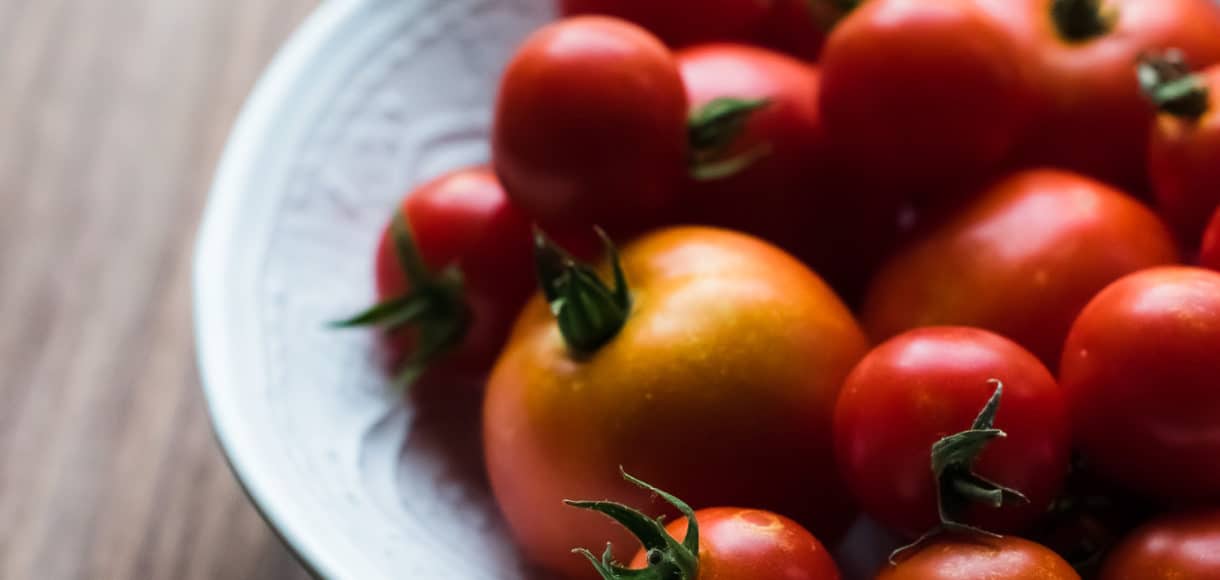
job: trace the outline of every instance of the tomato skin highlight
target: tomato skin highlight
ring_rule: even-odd
[[[1175,48],[1183,51],[1193,66],[1204,66],[1220,60],[1220,8],[1209,0],[1105,0],[1102,8],[1115,15],[1110,31],[1075,42],[1061,35],[1052,16],[1052,0],[1014,1],[1008,0],[976,0],[1017,43],[1023,56],[1021,62],[1034,89],[1034,129],[1013,154],[1020,167],[1055,166],[1083,173],[1136,193],[1146,194],[1149,186],[1146,167],[1148,128],[1153,116],[1151,105],[1141,93],[1134,68],[1141,54]]]
[[[1115,483],[1158,499],[1173,502],[1211,501],[1220,497],[1220,437],[1216,437],[1216,417],[1220,417],[1220,391],[1216,387],[1220,362],[1220,273],[1200,268],[1170,266],[1149,269],[1126,276],[1103,289],[1082,311],[1067,339],[1061,366],[1061,383],[1069,403],[1077,445],[1097,471]]]
[[[913,330],[878,345],[855,367],[845,381],[835,409],[834,428],[836,454],[841,474],[864,512],[886,526],[912,539],[937,526],[937,485],[930,468],[930,449],[938,439],[968,429],[995,390],[994,378],[1005,387],[994,425],[1008,436],[992,440],[975,462],[975,472],[987,479],[1027,495],[1029,503],[993,508],[972,504],[960,522],[1000,533],[1023,530],[1043,514],[1062,486],[1068,468],[1070,435],[1064,398],[1053,377],[1033,355],[1008,339],[984,330],[965,327],[932,327]]]
[[[1080,577],[1070,565],[1052,551],[1038,544],[1013,536],[1007,536],[1000,538],[976,537],[938,539],[899,561],[897,565],[886,566],[877,576],[878,580],[1080,580]]]
[[[724,507],[699,509],[695,514],[700,533],[699,552],[699,580],[752,580],[760,578],[791,580],[839,580],[840,574],[830,554],[818,539],[794,521],[781,515],[762,510]],[[666,526],[667,532],[675,538],[684,538],[688,527],[686,518],[678,518]],[[644,568],[647,563],[647,550],[641,549],[631,562],[630,568]]]
[[[781,250],[744,234],[703,227],[675,227],[654,232],[623,248],[622,263],[635,301],[629,319],[614,338],[586,357],[572,357],[542,296],[535,297],[525,308],[489,380],[484,409],[484,445],[492,489],[517,541],[531,560],[574,577],[590,577],[588,563],[568,553],[572,546],[633,545],[630,534],[600,516],[563,506],[562,498],[604,498],[630,505],[650,505],[648,496],[614,476],[618,465],[696,506],[750,505],[788,515],[828,541],[843,530],[855,512],[834,472],[829,425],[841,380],[867,349],[866,339],[848,310],[818,277]],[[750,456],[748,470],[741,456]]]
[[[1051,369],[1057,368],[1064,339],[1077,314],[1098,291],[1121,276],[1147,267],[1178,262],[1178,249],[1169,231],[1151,210],[1119,191],[1084,176],[1058,170],[1044,169],[1018,172],[991,185],[970,202],[899,250],[874,275],[861,316],[874,341],[917,326],[950,324],[976,326],[997,332],[1028,348]]]
[[[1198,74],[1209,90],[1209,109],[1198,119],[1182,118],[1166,113],[1159,114],[1153,121],[1148,154],[1148,165],[1158,210],[1175,229],[1182,240],[1192,246],[1198,242],[1208,224],[1207,220],[1220,204],[1220,108],[1216,105],[1220,96],[1220,66],[1214,66]]]
[[[538,30],[521,45],[504,72],[497,99],[492,137],[493,167],[513,201],[531,218],[549,227],[573,227],[578,224],[598,224],[609,227],[639,227],[651,223],[673,203],[688,167],[686,135],[687,103],[680,75],[670,51],[650,33],[632,23],[608,17],[586,16],[555,22]]]
[[[459,348],[445,354],[425,376],[432,380],[453,377],[471,378],[480,376],[489,370],[506,338],[518,312],[534,288],[529,224],[521,213],[512,206],[494,174],[486,166],[453,170],[418,187],[401,201],[399,208],[408,223],[422,260],[434,272],[454,264],[462,271],[466,300],[472,312],[471,325]],[[387,226],[383,231],[375,256],[375,284],[379,302],[406,295],[410,288]],[[413,329],[404,329],[386,334],[394,358],[401,360],[416,348],[417,338]]]
[[[1204,235],[1200,255],[1200,264],[1204,267],[1214,270],[1220,271],[1220,208],[1218,206]]]
[[[1184,512],[1159,518],[1142,526],[1122,541],[1108,557],[1100,575],[1100,580],[1171,580],[1187,578],[1202,580],[1220,577],[1220,510],[1213,508],[1194,512]]]
[[[852,158],[873,161],[895,180],[943,197],[947,187],[989,172],[1004,159],[1025,127],[1029,112],[1028,85],[1018,64],[1019,56],[1011,39],[970,0],[927,2],[919,0],[869,0],[854,10],[835,27],[824,48],[821,63],[823,78],[820,106],[829,134]]]

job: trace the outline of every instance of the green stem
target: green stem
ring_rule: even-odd
[[[590,266],[578,262],[553,242],[540,229],[535,229],[535,260],[540,286],[556,319],[564,340],[573,352],[584,355],[594,352],[617,334],[625,324],[631,309],[631,297],[616,248],[601,229],[596,230],[604,243],[607,260],[613,270],[614,288],[609,287]]]
[[[1051,0],[1051,18],[1061,38],[1072,43],[1083,42],[1106,34],[1112,30],[1118,16],[1116,8],[1104,5],[1106,0]]]
[[[1189,120],[1197,120],[1205,114],[1210,107],[1210,92],[1204,79],[1190,70],[1181,51],[1172,50],[1158,55],[1146,55],[1141,58],[1137,69],[1137,73],[1142,90],[1160,112]]]
[[[719,179],[738,173],[769,153],[770,145],[766,143],[757,144],[746,151],[734,156],[727,156],[728,152],[744,131],[745,125],[752,114],[770,105],[770,100],[765,98],[753,99],[719,98],[713,100],[693,112],[688,120],[688,139],[690,154],[690,173],[696,180],[703,181]]]

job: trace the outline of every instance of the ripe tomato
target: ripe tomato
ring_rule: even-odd
[[[1065,346],[1061,368],[1061,383],[1069,402],[1077,444],[1097,471],[1127,488],[1169,501],[1210,500],[1220,498],[1220,441],[1216,436],[1216,418],[1220,416],[1220,389],[1216,388],[1220,362],[1220,273],[1192,267],[1159,267],[1129,275],[1106,287],[1087,305],[1073,325]]]
[[[586,550],[580,550],[606,580],[623,580],[640,577],[640,571],[646,568],[657,574],[652,577],[682,580],[751,580],[762,578],[780,578],[788,580],[839,580],[840,574],[828,551],[813,535],[791,519],[765,510],[723,507],[707,508],[695,512],[680,499],[623,473],[629,481],[662,497],[685,516],[662,528],[661,523],[629,507],[611,502],[565,502],[571,505],[601,512],[633,532],[642,545],[627,570],[612,564],[612,553],[608,550],[599,560]]]
[[[669,0],[665,1],[647,0],[558,0],[562,16],[597,14],[613,16],[631,21],[649,30],[671,46],[679,47],[701,42],[735,40],[746,40],[752,37],[767,17],[777,0]]]
[[[629,302],[599,286],[588,272],[569,264],[553,269],[540,259],[546,297],[538,296],[527,305],[489,379],[484,408],[484,441],[491,486],[514,534],[531,560],[575,576],[588,571],[566,553],[572,545],[595,546],[610,538],[620,546],[630,539],[624,532],[588,514],[564,508],[559,500],[575,497],[608,498],[640,505],[648,497],[612,476],[619,465],[686,498],[694,506],[750,505],[784,514],[806,524],[823,539],[834,538],[854,513],[834,472],[830,432],[831,413],[842,379],[867,348],[866,339],[846,307],[816,275],[776,247],[740,233],[703,227],[674,227],[649,234],[624,249],[621,266],[631,286]],[[553,314],[547,298],[556,298],[557,313]],[[608,319],[614,323],[604,333],[599,326]]]
[[[1138,529],[1125,539],[1108,558],[1100,576],[1101,580],[1144,580],[1209,579],[1220,578],[1220,510],[1214,509],[1180,513],[1160,518]]]
[[[857,159],[874,161],[897,181],[937,190],[987,172],[1007,155],[1028,119],[1028,91],[1012,40],[970,0],[870,0],[854,10],[835,27],[825,46],[821,61],[823,80],[820,104],[829,135]]]
[[[1218,207],[1212,218],[1203,238],[1202,246],[1200,254],[1200,264],[1205,267],[1220,271],[1220,207]]]
[[[1014,536],[1000,538],[978,537],[953,538],[945,537],[921,548],[895,565],[889,565],[877,575],[878,580],[1081,580],[1079,576],[1067,562],[1046,547]]]
[[[619,19],[589,16],[563,20],[540,29],[525,41],[508,65],[500,84],[492,135],[493,166],[513,201],[531,218],[552,225],[595,222],[614,226],[646,223],[672,203],[687,167],[686,125],[687,103],[678,69],[668,49],[646,30]]]
[[[918,326],[949,324],[978,326],[1008,336],[1037,355],[1049,368],[1056,368],[1066,333],[1081,308],[1104,286],[1126,274],[1150,266],[1176,262],[1178,255],[1172,236],[1153,213],[1133,199],[1092,179],[1058,170],[1031,170],[1015,174],[992,185],[974,200],[891,257],[873,279],[861,317],[875,341]]]
[[[1200,238],[1207,225],[1208,216],[1220,205],[1220,96],[1220,66],[1213,67],[1196,75],[1185,74],[1179,78],[1168,79],[1151,90],[1154,101],[1159,101],[1160,114],[1153,121],[1148,156],[1148,166],[1158,208],[1184,241],[1193,246]]]
[[[345,323],[384,326],[397,362],[404,363],[401,380],[408,384],[434,363],[438,364],[428,376],[479,376],[488,370],[504,342],[515,317],[533,288],[529,226],[523,216],[513,207],[492,172],[487,167],[473,167],[450,172],[424,184],[405,197],[397,210],[404,228],[398,238],[393,219],[383,232],[376,254],[375,268],[378,305]]]
[[[888,527],[913,539],[941,523],[937,504],[955,509],[954,522],[1005,533],[1025,528],[1043,514],[1062,486],[1068,468],[1070,433],[1063,396],[1050,373],[1032,354],[1007,339],[981,329],[962,327],[935,327],[912,330],[879,345],[861,360],[845,381],[834,412],[834,440],[840,473],[865,512]],[[1008,434],[992,440],[972,464],[978,476],[1023,494],[1029,501],[994,506],[982,504],[962,486],[977,489],[980,484],[969,475],[971,465],[960,465],[939,481],[930,468],[933,445],[945,437],[967,430],[997,389],[994,380],[1004,385],[993,427]]]
[[[1051,165],[1075,170],[1141,194],[1147,190],[1146,161],[1148,129],[1152,114],[1133,71],[1140,54],[1175,47],[1183,50],[1192,64],[1201,65],[1220,61],[1220,9],[1210,0],[1038,0],[1015,2],[1008,0],[974,0],[985,6],[1020,45],[1027,74],[1036,89],[1037,112],[1033,132],[1014,155],[1025,166]]]
[[[690,180],[683,217],[698,223],[725,227],[763,237],[799,257],[841,290],[862,285],[870,268],[878,262],[896,236],[896,213],[901,198],[891,190],[864,188],[865,176],[854,176],[843,167],[825,133],[817,105],[819,82],[817,69],[791,57],[756,47],[723,43],[695,46],[675,53],[693,109],[698,110],[725,97],[749,101],[765,100],[766,104],[751,114],[722,155],[733,159],[759,155],[748,167],[725,179]]]

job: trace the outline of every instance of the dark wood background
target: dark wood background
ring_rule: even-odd
[[[189,279],[193,240],[215,163],[242,101],[277,48],[315,4],[315,0],[0,0],[0,579],[292,579],[308,577],[247,502],[219,453],[206,415],[194,360]]]

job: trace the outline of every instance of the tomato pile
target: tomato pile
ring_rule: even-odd
[[[1220,578],[1220,240],[1220,4],[1204,0],[559,0],[561,19],[536,31],[517,48],[499,80],[487,166],[459,168],[410,192],[389,219],[376,254],[378,304],[338,325],[382,328],[400,386],[432,392],[483,384],[482,445],[490,486],[518,546],[541,573],[569,578],[840,579],[835,549],[851,526],[869,520],[893,533],[895,553],[875,569],[877,579],[1117,579]]]

